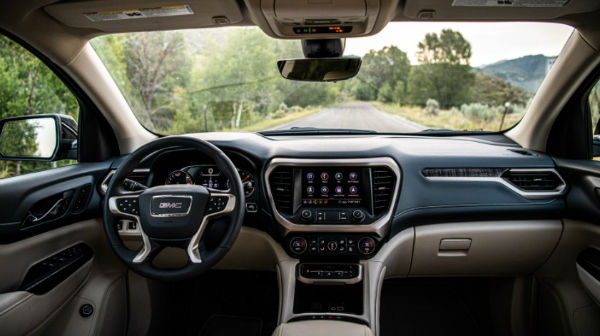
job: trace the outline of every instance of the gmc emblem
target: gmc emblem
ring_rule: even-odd
[[[182,207],[182,203],[180,202],[163,202],[159,203],[159,208],[162,209],[166,208],[173,209],[181,209]]]

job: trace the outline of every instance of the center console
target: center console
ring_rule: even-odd
[[[267,190],[276,221],[280,224],[284,237],[284,247],[288,253],[296,257],[312,259],[349,258],[368,258],[376,252],[389,228],[393,207],[397,199],[400,180],[400,169],[393,159],[385,157],[358,159],[304,159],[276,158],[271,161],[266,171]]]
[[[269,164],[265,172],[266,186],[274,217],[282,234],[281,241],[284,248],[293,259],[280,263],[279,268],[282,287],[282,322],[309,320],[335,320],[369,325],[373,323],[380,270],[371,267],[367,259],[372,258],[383,245],[383,240],[389,229],[394,207],[398,197],[401,175],[399,167],[393,159],[385,157],[355,159],[309,159],[275,158]]]

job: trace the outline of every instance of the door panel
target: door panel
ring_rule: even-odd
[[[79,164],[11,178],[0,180],[0,263],[2,270],[0,277],[0,324],[3,335],[42,334],[99,334],[111,329],[111,334],[124,334],[126,325],[127,307],[124,275],[126,270],[113,253],[106,239],[101,218],[102,198],[98,191],[99,183],[110,170],[110,162]],[[91,317],[82,317],[78,311],[83,304],[91,304],[94,312]]]
[[[600,163],[589,160],[579,160],[555,159],[558,170],[567,183],[569,188],[565,197],[567,209],[563,221],[563,230],[559,244],[544,265],[535,274],[540,283],[538,298],[538,309],[537,316],[540,323],[536,334],[545,335],[600,335],[600,307],[582,279],[579,271],[578,258],[587,249],[600,247],[600,200],[598,192],[600,191]]]

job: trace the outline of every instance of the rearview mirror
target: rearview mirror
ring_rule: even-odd
[[[65,115],[50,114],[46,115],[36,115],[15,117],[7,118],[0,120],[0,159],[5,160],[48,161],[53,161],[63,159],[77,159],[77,124],[74,119]]]
[[[315,58],[299,59],[281,60],[277,62],[278,68],[282,76],[286,79],[301,81],[334,81],[345,80],[354,77],[358,72],[361,65],[361,61],[360,57],[335,57],[331,58]]]

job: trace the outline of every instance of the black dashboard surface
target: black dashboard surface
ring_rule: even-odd
[[[407,227],[427,223],[478,220],[548,218],[559,218],[565,207],[563,196],[550,199],[534,199],[526,198],[500,183],[492,181],[433,181],[423,176],[422,171],[427,168],[554,168],[555,164],[550,157],[542,153],[524,150],[501,135],[470,137],[466,136],[446,137],[372,135],[346,136],[288,136],[266,137],[252,133],[203,133],[190,135],[209,141],[224,150],[237,166],[241,164],[253,172],[257,187],[256,197],[261,214],[267,216],[272,214],[267,198],[264,174],[270,160],[274,158],[304,158],[317,159],[389,157],[395,160],[399,166],[402,174],[398,200],[395,206],[391,232],[395,233]],[[193,163],[211,163],[206,159],[187,154],[182,162],[170,160],[156,160],[162,154],[158,153],[153,157],[146,158],[140,165],[157,174],[176,169],[183,165]]]

